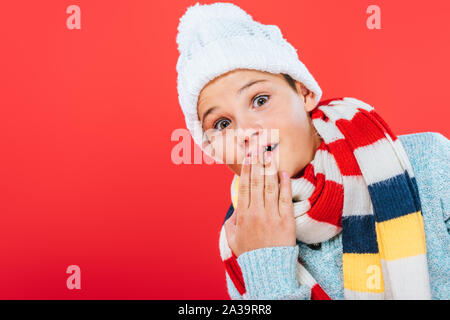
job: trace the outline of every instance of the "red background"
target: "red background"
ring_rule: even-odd
[[[17,1],[3,1],[0,10],[0,274],[0,299],[227,299],[224,271],[218,249],[219,230],[230,202],[229,187],[233,173],[222,165],[176,165],[171,162],[171,150],[176,143],[170,140],[172,130],[186,127],[177,97],[175,68],[178,55],[175,38],[179,19],[193,1]],[[448,81],[450,48],[448,16],[450,1],[367,1],[360,0],[272,1],[234,1],[261,23],[278,25],[323,89],[323,99],[339,96],[355,97],[373,105],[397,134],[430,131],[440,132],[448,137],[449,95]],[[81,290],[67,290],[65,269],[72,263],[81,267]],[[376,3],[381,9],[381,30],[370,30],[366,27],[367,7]],[[81,7],[81,30],[68,30],[66,9],[71,3]]]

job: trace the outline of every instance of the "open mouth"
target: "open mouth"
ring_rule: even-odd
[[[273,143],[275,144],[270,144],[266,146],[262,147],[263,152],[270,151],[272,152],[273,151],[277,148],[278,144],[279,143]],[[250,156],[251,152],[252,151],[248,152],[247,156]]]
[[[269,145],[265,147],[264,146],[264,151],[273,151],[278,145],[278,143],[274,143],[276,144]]]

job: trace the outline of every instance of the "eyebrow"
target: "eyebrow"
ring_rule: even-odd
[[[204,122],[208,115],[217,108],[219,107],[215,106],[210,108],[204,113],[202,121],[202,128],[204,123]]]
[[[249,88],[251,86],[255,84],[261,82],[265,82],[269,80],[264,79],[260,79],[258,80],[253,80],[248,83],[242,87],[242,88],[238,90],[237,95],[243,94],[242,93],[242,92]]]
[[[260,82],[265,82],[269,80],[264,79],[260,79],[258,80],[253,80],[244,85],[243,87],[238,90],[236,96],[239,96],[244,91],[253,85]],[[205,120],[209,114],[217,108],[219,107],[215,106],[210,108],[204,113],[202,121],[202,127],[203,125]]]

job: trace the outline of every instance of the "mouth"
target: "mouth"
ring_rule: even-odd
[[[277,148],[278,144],[278,143],[275,143],[267,145],[262,148],[263,150],[263,152],[270,151],[272,152]],[[248,156],[252,153],[250,152],[252,151],[248,152],[247,156]]]
[[[278,145],[278,143],[276,143],[274,144],[268,145],[264,147],[264,152],[267,151],[274,151],[275,149]]]

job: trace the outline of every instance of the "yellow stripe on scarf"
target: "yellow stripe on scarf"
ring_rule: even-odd
[[[381,261],[378,253],[366,253],[362,254],[358,253],[343,253],[343,260],[344,288],[359,292],[384,293],[384,284],[381,266]]]
[[[382,222],[376,222],[375,224],[379,250],[381,258],[387,261],[414,256],[426,253],[426,246],[423,219],[420,211],[412,213]]]

